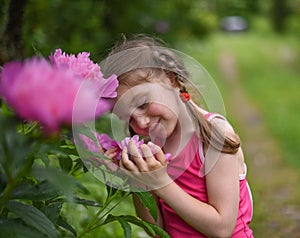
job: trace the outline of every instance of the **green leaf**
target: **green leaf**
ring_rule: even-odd
[[[74,197],[73,202],[79,204],[88,206],[99,207],[103,207],[103,205],[98,203],[94,201],[89,200],[80,198],[78,197]]]
[[[44,58],[44,56],[40,50],[36,48],[37,47],[33,44],[35,43],[32,43],[32,47],[35,54],[36,55],[40,57],[40,58]]]
[[[39,168],[33,168],[32,170],[32,174],[36,176],[38,179],[42,180],[46,179],[53,186],[68,197],[70,199],[72,199],[74,189],[78,183],[75,179],[75,178],[71,176],[64,172],[62,172],[54,168],[43,168],[37,167]]]
[[[121,217],[117,219],[119,223],[120,223],[122,227],[124,232],[124,236],[125,238],[129,238],[131,237],[132,231],[130,224]]]
[[[146,191],[147,192],[133,192],[133,194],[137,195],[145,207],[148,208],[150,213],[155,220],[156,222],[157,220],[158,215],[157,212],[157,207],[156,202],[152,194],[151,193]]]
[[[50,144],[44,143],[41,143],[40,147],[36,154],[35,153],[36,158],[40,159],[45,165],[46,166],[48,167],[50,162],[49,160],[49,156],[48,155],[50,150],[54,147]]]
[[[79,158],[75,160],[76,163],[74,164],[72,169],[73,173],[73,174],[79,170],[83,169],[84,174],[85,173],[89,171],[87,167],[85,165],[81,159],[82,158]]]
[[[39,142],[34,141],[22,134],[17,132],[17,128],[18,122],[15,118],[9,117],[3,118],[3,115],[0,114],[0,162],[2,165],[7,177],[13,179],[18,173],[25,165],[25,164],[29,165],[31,162],[31,160],[27,160],[38,150]]]
[[[114,195],[118,190],[119,189],[116,189],[113,185],[112,186],[110,182],[107,182],[106,184],[107,196],[109,197]]]
[[[80,134],[83,135],[87,136],[90,139],[96,144],[99,144],[99,142],[96,137],[94,133],[94,130],[91,129],[92,125],[88,123],[84,124],[79,125],[81,126],[76,127],[76,132],[74,135],[73,133],[76,143],[83,143],[79,136]]]
[[[169,234],[160,227],[157,225],[141,220],[141,219],[134,216],[128,215],[115,216],[111,214],[109,214],[105,221],[103,225],[114,221],[118,221],[122,220],[122,222],[128,222],[138,226],[144,229],[150,236],[154,237],[155,235],[159,235],[159,237],[164,238],[170,238]]]
[[[138,226],[142,227],[146,232],[154,237],[156,233],[159,237],[164,238],[170,238],[169,234],[160,227],[157,225],[150,223],[147,222],[137,218],[133,216],[127,215],[126,216],[122,216],[125,220]]]
[[[50,204],[42,208],[41,211],[47,216],[49,220],[55,224],[56,224],[62,208],[62,203],[53,203],[55,204]]]
[[[75,162],[78,158],[79,159],[81,158],[77,155],[68,154],[70,155],[68,155],[72,160],[73,161],[74,160]]]
[[[121,225],[123,229],[124,233],[124,235],[126,238],[128,237],[130,238],[131,236],[131,227],[130,225],[126,220],[125,216],[115,216],[111,214],[109,214],[106,219],[104,223],[105,224],[115,221],[118,221]]]
[[[20,183],[14,190],[11,195],[11,198],[17,199],[16,198],[22,199],[35,200],[46,200],[59,196],[61,193],[51,184],[47,181],[45,180],[37,184],[33,184],[31,180],[27,179]]]
[[[67,156],[60,156],[59,158],[59,162],[61,169],[65,171],[65,172],[69,172],[72,168],[73,162],[71,158]]]
[[[0,169],[0,193],[1,195],[7,185],[7,181],[5,176],[4,175],[1,170],[1,166]]]
[[[6,203],[6,208],[20,218],[28,225],[36,229],[49,237],[53,238],[54,237],[59,237],[54,225],[46,216],[46,215],[36,208],[30,205],[14,201],[10,201]]]
[[[155,235],[155,231],[152,227],[151,224],[136,217],[128,215],[126,215],[121,217],[124,217],[122,218],[129,222],[136,225],[141,227],[150,235],[154,237]]]
[[[117,216],[115,216],[111,214],[109,214],[105,220],[106,221],[102,224],[106,224],[117,220]]]
[[[48,237],[46,236],[42,233],[32,227],[27,226],[21,219],[10,219],[0,218],[0,238],[44,238]]]
[[[77,235],[77,233],[75,229],[60,216],[59,216],[57,221],[57,225],[71,232],[74,236],[75,238]]]

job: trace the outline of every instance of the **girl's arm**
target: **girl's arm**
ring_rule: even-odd
[[[239,197],[239,184],[238,165],[237,158],[233,155],[225,154],[221,154],[215,165],[206,176],[206,180],[208,197],[208,203],[204,203],[196,199],[188,194],[183,190],[174,182],[162,188],[155,190],[155,193],[160,197],[186,222],[200,232],[210,237],[230,237],[234,229],[238,213]]]

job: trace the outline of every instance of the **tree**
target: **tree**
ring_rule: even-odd
[[[271,11],[271,15],[272,25],[274,30],[279,33],[283,33],[285,30],[285,22],[288,15],[288,4],[286,0],[273,0],[272,3]]]
[[[7,4],[7,9],[6,9],[2,25],[2,29],[0,37],[0,64],[2,64],[13,59],[22,59],[24,56],[24,46],[22,38],[22,30],[24,11],[27,4],[27,0],[10,0]]]

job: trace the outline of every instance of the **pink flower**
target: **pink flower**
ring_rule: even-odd
[[[54,53],[49,56],[50,61],[53,66],[59,69],[68,69],[74,72],[75,75],[81,79],[88,79],[93,81],[98,82],[96,89],[101,97],[97,105],[96,110],[96,115],[100,115],[111,110],[114,104],[114,100],[111,98],[115,98],[117,96],[116,89],[118,85],[117,76],[115,75],[110,76],[108,79],[104,79],[99,65],[94,63],[90,58],[90,53],[86,52],[78,53],[77,56],[71,54],[67,54],[60,49],[56,49]]]
[[[17,61],[8,63],[4,65],[1,73],[0,88],[0,94],[22,119],[38,121],[44,126],[46,133],[54,133],[58,131],[61,125],[66,124],[71,125],[73,120],[73,108],[75,100],[80,89],[80,99],[76,106],[77,116],[75,122],[78,123],[93,119],[95,115],[98,116],[108,111],[112,104],[112,101],[105,101],[101,96],[114,96],[117,85],[116,78],[111,76],[111,80],[105,80],[91,81],[89,84],[82,87],[82,80],[74,74],[71,70],[63,68],[55,68],[44,59],[32,58],[22,63]],[[89,106],[95,104],[95,101],[98,106],[96,113],[91,114],[91,110]]]
[[[105,151],[109,149],[117,147],[121,150],[122,149],[120,145],[121,144],[116,141],[117,140],[112,140],[108,135],[103,133],[103,134],[94,133],[96,134],[96,137],[99,142],[99,143]]]
[[[117,156],[113,161],[115,162],[121,158],[121,149],[118,142],[114,140],[113,140],[106,134],[98,134],[97,132],[93,132],[94,138],[92,139],[85,135],[81,134],[79,134],[80,141],[83,142],[84,149],[93,153],[99,153],[104,152],[112,148],[118,148],[118,150],[116,151],[118,155]],[[93,155],[92,155],[88,157],[92,160],[97,161],[99,160]]]
[[[139,140],[139,136],[137,135],[132,136],[134,137],[127,137],[123,139],[120,143],[120,145],[119,145],[121,149],[125,148],[126,146],[128,149],[129,143],[132,139],[133,140],[139,150],[140,146],[140,144],[141,146],[144,142],[143,138],[142,140]]]
[[[105,152],[109,149],[117,147],[117,154],[116,158],[117,160],[121,160],[121,153],[122,151],[126,146],[128,149],[129,143],[132,139],[133,140],[139,150],[140,154],[142,153],[140,149],[140,145],[144,144],[144,140],[139,140],[139,136],[137,135],[132,136],[134,137],[126,137],[121,141],[119,142],[110,138],[107,134],[98,134],[96,131],[94,134],[97,141],[97,143],[96,143],[91,139],[86,136],[81,134],[80,137],[81,139],[85,145],[86,149],[92,152],[98,152],[102,150]],[[168,162],[169,162],[171,155],[172,154],[166,153],[165,155]],[[154,155],[155,151],[153,151]]]
[[[50,61],[53,66],[58,68],[61,69],[70,69],[77,75],[81,78],[84,79],[94,79],[98,80],[103,78],[103,75],[98,64],[93,63],[93,61],[89,58],[91,53],[85,52],[78,53],[77,58],[75,55],[71,54],[67,54],[60,49],[56,49],[54,53],[49,56]]]

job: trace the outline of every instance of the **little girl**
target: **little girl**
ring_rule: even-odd
[[[249,224],[252,217],[252,202],[250,190],[246,178],[246,168],[239,138],[224,117],[216,113],[210,113],[198,106],[191,99],[187,89],[190,83],[187,70],[173,51],[163,47],[156,40],[146,37],[138,37],[124,42],[116,46],[107,58],[102,66],[102,71],[109,76],[113,73],[118,75],[119,86],[116,90],[118,94],[113,112],[121,119],[127,122],[131,133],[139,135],[150,141],[137,148],[136,143],[130,142],[128,149],[124,148],[122,152],[122,158],[119,163],[122,172],[129,176],[132,183],[144,184],[155,196],[159,210],[159,217],[156,222],[138,198],[134,196],[134,203],[137,214],[141,219],[158,224],[166,230],[172,238],[215,237],[233,237],[238,238],[253,237]],[[109,150],[104,154],[112,159],[115,155],[114,150]],[[171,153],[171,159],[167,162],[165,153]]]

